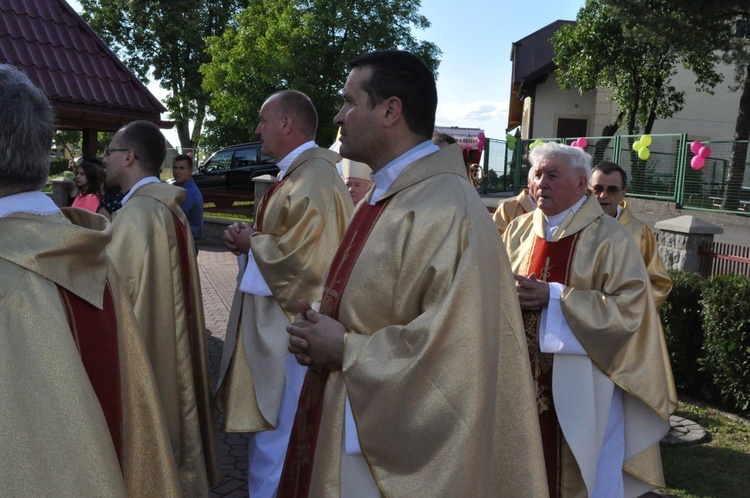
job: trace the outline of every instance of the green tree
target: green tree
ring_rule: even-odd
[[[722,76],[714,68],[720,57],[715,52],[717,40],[712,26],[702,25],[701,20],[687,16],[683,10],[674,8],[675,2],[671,0],[643,0],[613,5],[605,0],[587,0],[585,7],[580,10],[575,24],[564,26],[551,39],[556,53],[554,61],[557,66],[558,83],[563,90],[577,88],[581,93],[607,87],[611,92],[610,98],[616,103],[621,114],[610,129],[611,134],[624,125],[628,135],[650,133],[656,119],[668,118],[683,108],[686,92],[678,91],[670,82],[680,65],[694,73],[696,91],[709,92],[722,81]],[[631,159],[633,183],[636,188],[643,185],[646,165],[634,155]]]
[[[213,117],[207,139],[214,147],[244,140],[254,133],[259,109],[266,97],[274,91],[289,88],[304,92],[312,99],[319,113],[320,122],[318,141],[322,144],[333,142],[336,133],[332,120],[339,106],[340,96],[347,74],[346,61],[371,50],[400,48],[412,51],[422,57],[433,69],[437,68],[440,51],[434,43],[416,40],[413,29],[424,29],[430,26],[429,20],[419,14],[420,0],[348,0],[256,0],[235,17],[231,26],[220,36],[210,38],[207,46],[212,61],[203,66],[204,87],[212,96],[210,111]]]
[[[81,131],[63,130],[58,130],[54,136],[54,145],[57,147],[62,148],[64,153],[71,158],[75,157],[76,149],[80,150],[81,144]]]
[[[200,66],[210,60],[205,51],[207,37],[221,35],[232,16],[247,5],[247,0],[81,0],[84,18],[89,24],[136,75],[147,83],[151,75],[158,81],[161,87],[169,91],[166,103],[170,118],[175,122],[181,145],[190,148],[195,147],[201,136],[210,95],[203,89]],[[194,125],[192,135],[189,130],[191,120]]]
[[[735,67],[734,83],[729,87],[735,91],[741,89],[740,102],[735,125],[734,142],[724,187],[722,208],[728,210],[736,210],[740,199],[740,192],[745,172],[748,147],[746,142],[750,139],[750,47],[748,43],[750,36],[750,0],[736,0],[728,2],[716,2],[712,0],[683,0],[673,4],[673,9],[680,11],[683,18],[689,19],[703,28],[700,36],[708,36],[709,43],[713,44],[715,49],[721,51],[723,61]],[[684,36],[685,30],[678,26],[661,26],[658,21],[648,17],[642,21],[647,29],[666,38],[665,42],[678,44],[683,43],[689,38]],[[625,11],[635,8],[643,9],[649,0],[607,0],[612,6]]]

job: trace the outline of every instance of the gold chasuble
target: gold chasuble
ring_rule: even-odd
[[[638,496],[664,483],[658,442],[669,429],[669,415],[678,405],[664,338],[661,331],[647,272],[640,253],[622,225],[613,218],[604,214],[595,198],[590,195],[576,214],[569,213],[549,240],[545,240],[543,213],[538,210],[512,221],[503,236],[514,274],[529,275],[535,273],[540,280],[565,284],[560,303],[565,320],[593,365],[623,391],[625,458],[623,469],[625,496]],[[576,434],[595,433],[594,428],[579,427],[580,406],[570,406],[571,392],[577,388],[558,375],[565,371],[562,362],[573,355],[539,353],[539,312],[526,312],[524,316],[537,393],[538,408],[548,468],[551,496],[586,497],[592,489],[599,449],[590,454],[574,449],[586,447],[566,438],[565,427],[575,427]],[[606,418],[596,420],[603,427],[608,423]],[[560,391],[552,392],[553,383]]]
[[[535,206],[529,198],[529,189],[525,188],[517,196],[511,199],[499,202],[498,206],[493,214],[493,218],[501,235],[505,230],[510,222],[514,219],[535,209]]]
[[[149,361],[142,343],[129,300],[103,250],[112,237],[112,226],[101,216],[79,209],[63,209],[62,213],[47,216],[19,213],[0,218],[0,329],[3,337],[0,397],[6,401],[0,407],[0,441],[5,455],[0,466],[0,490],[10,496],[178,496],[180,489],[165,422]]]
[[[273,296],[259,296],[242,292],[237,286],[228,323],[216,395],[217,405],[224,415],[224,432],[254,432],[275,429],[286,379],[284,360],[288,354],[289,337],[285,328],[298,312],[297,303],[301,298],[311,302],[318,300],[323,288],[323,279],[345,230],[353,208],[351,198],[336,169],[336,163],[341,157],[336,153],[316,146],[304,151],[293,161],[282,180],[275,183],[259,203],[254,233],[250,240],[252,255]],[[245,268],[240,271],[240,282]]]
[[[211,402],[207,341],[197,262],[193,252],[194,245],[186,218],[179,205],[186,191],[170,185],[151,183],[139,187],[125,205],[113,217],[113,239],[107,250],[129,294],[155,377],[166,418],[173,454],[177,465],[182,492],[186,496],[205,496],[210,486],[221,481],[216,440],[216,424]]]
[[[672,282],[667,270],[664,266],[659,253],[655,235],[649,226],[634,216],[624,200],[621,204],[622,209],[618,219],[625,227],[631,235],[639,248],[647,269],[653,292],[657,311],[658,312],[670,293],[672,286]]]
[[[535,416],[534,395],[520,311],[507,258],[500,250],[498,233],[466,175],[459,146],[450,146],[420,159],[406,167],[375,206],[368,205],[373,189],[359,206],[331,267],[321,307],[347,327],[342,370],[323,375],[312,371],[303,388],[278,496],[340,497],[345,400],[348,394],[362,454],[382,496],[468,497],[472,496],[545,497],[547,492],[538,422]]]

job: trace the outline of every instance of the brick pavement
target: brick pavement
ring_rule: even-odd
[[[226,328],[236,283],[238,269],[236,259],[231,253],[222,248],[201,246],[198,256],[206,325],[209,332],[208,344],[212,381],[214,386],[218,376]],[[247,456],[248,442],[245,434],[226,434],[220,430],[221,416],[219,416],[218,440],[221,469],[224,479],[222,483],[211,489],[210,498],[228,497],[235,498],[248,497],[247,473],[248,465]]]

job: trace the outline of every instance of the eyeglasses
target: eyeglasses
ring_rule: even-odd
[[[608,195],[613,195],[618,193],[623,189],[619,187],[615,186],[609,186],[605,187],[597,184],[589,187],[597,195],[599,195],[606,191]]]
[[[107,147],[104,151],[104,157],[108,157],[114,152],[129,151],[132,149],[124,148],[111,148]]]

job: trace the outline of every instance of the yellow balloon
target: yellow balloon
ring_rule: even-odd
[[[640,142],[643,146],[648,147],[649,147],[652,142],[650,135],[643,135],[640,140]]]
[[[639,141],[641,140],[634,142],[632,147],[634,151],[638,151],[642,149],[641,148],[645,146]]]
[[[642,160],[647,160],[650,156],[650,151],[647,147],[643,146],[638,152],[638,157]]]

